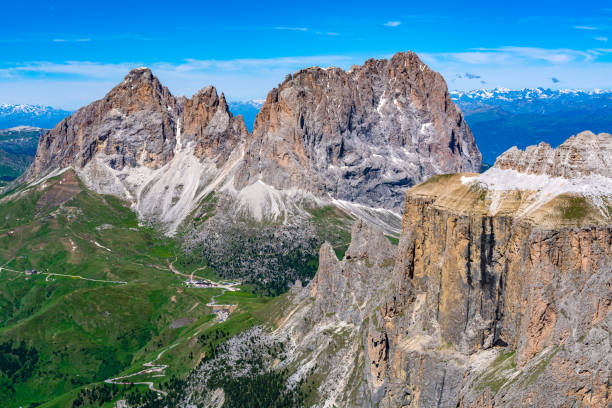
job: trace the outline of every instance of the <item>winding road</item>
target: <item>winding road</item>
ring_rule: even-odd
[[[162,357],[165,352],[177,346],[181,342],[177,342],[158,353],[155,359],[143,364],[144,367],[149,367],[135,373],[105,380],[104,382],[109,384],[128,385],[132,384],[137,385],[147,385],[150,390],[166,396],[168,392],[155,388],[154,383],[150,381],[133,382],[129,381],[121,381],[121,380],[143,374],[160,373],[151,377],[160,377],[164,376],[163,371],[169,366],[161,364],[153,364]]]

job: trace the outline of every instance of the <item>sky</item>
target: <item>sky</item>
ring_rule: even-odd
[[[564,2],[541,0],[504,2],[436,1],[318,1],[189,1],[52,1],[34,0],[3,2],[0,29],[0,103],[26,103],[48,105],[65,109],[75,109],[100,98],[135,67],[148,66],[174,94],[190,96],[206,85],[214,85],[231,100],[261,99],[289,73],[311,66],[336,66],[347,69],[370,58],[388,58],[398,51],[414,51],[433,69],[442,73],[450,90],[503,87],[517,89],[527,87],[601,89],[612,89],[612,3],[605,1]]]

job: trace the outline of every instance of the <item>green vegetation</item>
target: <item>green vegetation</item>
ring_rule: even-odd
[[[168,262],[177,259],[176,267],[188,263],[178,245],[151,228],[139,226],[135,214],[121,201],[113,197],[98,195],[73,182],[71,195],[65,192],[70,180],[67,173],[45,182],[45,188],[37,188],[13,197],[0,205],[0,298],[0,343],[6,349],[0,359],[2,385],[0,395],[7,406],[25,406],[49,401],[48,406],[70,407],[79,397],[79,390],[109,378],[142,370],[142,364],[155,358],[163,349],[176,345],[163,354],[162,361],[169,364],[166,375],[185,376],[200,360],[200,345],[187,341],[190,336],[215,324],[211,309],[206,305],[219,290],[186,288],[183,277],[169,271]],[[223,325],[235,333],[257,321],[239,308],[236,320],[233,315]],[[170,324],[177,319],[187,317],[192,323],[174,330]],[[86,407],[89,396],[80,394]],[[36,274],[26,275],[25,270],[37,270]],[[193,265],[199,275],[205,271]],[[96,395],[110,395],[99,389]],[[22,365],[14,365],[17,358]]]
[[[276,266],[284,273],[269,281],[262,275],[245,281],[241,288],[252,290],[221,293],[221,289],[185,287],[186,274],[220,280],[219,267],[200,252],[185,253],[176,239],[167,238],[152,228],[140,225],[136,216],[125,203],[115,197],[100,195],[86,189],[70,171],[28,189],[6,193],[14,195],[0,204],[0,348],[0,396],[7,406],[75,407],[96,406],[111,407],[117,399],[127,399],[132,406],[157,407],[165,401],[171,406],[189,373],[199,364],[215,357],[226,340],[256,325],[272,327],[290,300],[289,292],[275,298],[261,295],[284,293],[295,278],[311,279],[317,268],[318,247],[323,240],[331,241],[340,257],[348,247],[350,216],[331,207],[311,211],[318,235],[297,250],[277,255]],[[302,398],[299,391],[286,392],[287,371],[254,371],[238,379],[228,376],[216,378],[225,390],[227,406],[245,406],[264,397],[266,406],[293,406]],[[257,225],[232,243],[228,252],[256,259],[260,245],[245,251],[244,242],[268,243]],[[167,390],[168,397],[161,399],[145,386],[104,384],[103,380],[136,374],[127,381],[151,381],[156,388]],[[216,303],[237,306],[226,321],[219,323],[208,304],[214,295]],[[213,213],[217,198],[209,194],[203,202],[206,207],[196,222],[205,222]],[[162,376],[156,377],[159,372],[141,373],[144,363],[167,364]],[[221,259],[231,269],[233,260]],[[272,248],[262,256],[267,257],[276,250]],[[169,264],[182,273],[173,273]]]
[[[559,347],[555,347],[552,351],[548,352],[548,354],[537,363],[529,373],[529,375],[526,380],[522,385],[525,389],[531,386],[536,382],[538,378],[544,371],[549,364],[552,359],[557,353],[559,351]]]
[[[385,236],[392,244],[397,246],[399,243],[399,238],[393,237],[394,236],[385,235]]]
[[[307,209],[312,216],[312,220],[317,232],[319,239],[323,242],[327,241],[332,245],[338,259],[342,259],[350,243],[350,226],[354,218],[347,213],[334,206],[325,206]]]
[[[35,347],[28,347],[23,340],[19,345],[15,347],[12,342],[7,342],[0,344],[0,392],[4,395],[10,395],[15,393],[15,385],[20,384],[28,380],[33,374],[36,368],[39,359],[38,352]]]
[[[216,377],[214,382],[208,384],[211,387],[219,387],[223,388],[226,396],[226,400],[223,406],[225,408],[255,408],[264,407],[277,408],[302,406],[303,398],[299,390],[287,392],[286,385],[288,374],[286,371],[279,371],[271,370],[260,374],[252,374],[247,376],[235,378],[227,377]]]
[[[590,211],[590,206],[585,198],[581,197],[564,195],[559,197],[563,199],[564,201],[561,208],[563,218],[569,220],[576,221],[580,221],[587,217]]]
[[[515,370],[516,366],[514,362],[514,358],[515,352],[513,351],[508,353],[501,351],[492,363],[477,380],[478,384],[476,388],[478,391],[488,387],[493,393],[497,393],[503,385],[507,383],[512,373]]]
[[[192,270],[204,267],[205,272],[214,273],[224,279],[241,280],[244,289],[263,296],[277,296],[283,294],[298,280],[308,282],[314,275],[318,267],[318,251],[324,241],[329,241],[334,248],[338,257],[342,258],[350,242],[350,225],[353,220],[348,214],[332,206],[306,209],[310,217],[296,216],[290,223],[285,223],[267,220],[263,221],[255,221],[249,218],[231,218],[222,210],[198,229],[188,223],[180,232],[182,240],[189,242],[190,254],[183,254],[177,265],[187,270]],[[204,211],[200,208],[195,213]]]

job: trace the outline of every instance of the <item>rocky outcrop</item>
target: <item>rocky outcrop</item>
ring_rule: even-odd
[[[180,112],[180,106],[167,88],[162,86],[149,69],[141,68],[131,71],[121,83],[111,90],[104,98],[81,109],[61,122],[41,138],[35,160],[27,174],[28,178],[40,177],[52,170],[73,166],[77,168],[84,167],[98,152],[108,156],[109,166],[115,169],[121,169],[125,166],[135,167],[139,164],[153,168],[162,166],[173,157],[178,116]]]
[[[523,151],[514,147],[502,154],[496,161],[495,166],[501,169],[512,169],[522,173],[545,175],[556,177],[575,178],[582,176],[597,175],[612,177],[612,135],[604,133],[597,135],[589,131],[584,131],[568,139],[556,149],[545,143],[541,143],[536,146],[529,146]]]
[[[127,166],[132,168],[142,166],[153,169],[160,168],[172,160],[179,144],[196,143],[197,157],[214,157],[221,154],[223,162],[248,133],[241,118],[234,118],[229,111],[223,95],[219,98],[214,87],[204,88],[191,99],[176,98],[159,81],[148,68],[138,68],[131,71],[122,82],[110,91],[104,98],[85,107],[61,122],[41,138],[35,161],[27,174],[28,179],[39,177],[53,170],[72,166],[78,169],[85,167],[96,155],[102,155],[110,168],[120,170]],[[176,140],[182,128],[183,139]]]
[[[281,190],[296,187],[318,193],[327,193],[338,199],[401,211],[405,189],[436,174],[480,170],[481,158],[471,133],[460,111],[450,100],[445,81],[441,75],[431,70],[413,53],[397,53],[389,60],[367,60],[363,66],[354,66],[347,72],[337,68],[309,68],[288,76],[280,86],[270,92],[254,124],[253,141],[247,148],[243,167],[235,181],[239,188],[260,179]]]
[[[104,98],[81,109],[41,137],[35,160],[24,176],[28,182],[72,166],[86,186],[100,193],[115,195],[129,201],[144,221],[156,223],[172,234],[204,196],[223,181],[229,171],[240,158],[248,133],[241,116],[234,117],[229,110],[223,94],[219,97],[214,87],[204,88],[190,99],[174,97],[147,68],[138,68],[130,72],[121,83],[111,90]]]
[[[296,307],[282,327],[297,339],[312,339],[325,333],[324,327],[350,327],[345,344],[351,345],[327,359],[353,361],[353,371],[333,373],[333,381],[345,385],[334,394],[325,394],[318,406],[449,407],[533,406],[542,407],[576,406],[607,407],[612,403],[612,221],[596,204],[609,203],[611,196],[573,193],[550,197],[545,205],[535,206],[531,193],[520,189],[496,191],[493,184],[484,184],[476,175],[440,175],[407,191],[401,236],[393,269],[382,267],[389,252],[380,248],[380,240],[359,221],[353,231],[351,248],[340,262],[328,247],[321,248],[319,271],[309,286],[307,301],[297,295]],[[597,216],[583,215],[578,208],[596,212]],[[296,355],[298,360],[310,355],[304,349]],[[566,166],[568,161],[558,160],[556,166]],[[319,390],[329,390],[324,379]],[[491,201],[500,201],[492,212]],[[574,165],[575,173],[586,174]],[[588,152],[596,157],[601,151]]]
[[[541,226],[527,220],[506,215],[493,216],[479,205],[480,192],[470,193],[474,204],[469,212],[462,206],[454,208],[448,206],[448,189],[433,182],[408,191],[402,238],[396,271],[422,301],[417,312],[424,322],[423,330],[448,346],[447,354],[454,354],[454,362],[445,364],[447,376],[439,386],[451,397],[448,406],[494,406],[507,404],[533,406],[569,406],[573,405],[605,407],[612,403],[610,377],[612,370],[609,332],[612,322],[612,308],[607,306],[612,298],[612,224]],[[391,356],[405,360],[416,357],[437,362],[443,354],[432,347],[407,353],[391,346]],[[398,402],[400,390],[390,400]],[[593,335],[595,344],[584,341]],[[405,371],[399,370],[395,375],[406,376]],[[421,378],[414,382],[422,390]],[[589,349],[588,357],[582,353]]]
[[[200,91],[185,103],[181,120],[183,143],[193,140],[195,144],[195,157],[215,159],[217,166],[221,167],[229,158],[233,151],[244,143],[249,133],[241,117],[234,117],[228,107],[224,94],[218,96],[215,87],[209,86]]]

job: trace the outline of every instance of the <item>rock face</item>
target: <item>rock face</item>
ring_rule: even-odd
[[[78,168],[84,167],[98,152],[108,156],[109,167],[119,170],[126,166],[134,167],[138,164],[153,168],[162,166],[172,158],[176,137],[177,121],[180,111],[180,106],[167,88],[163,87],[149,69],[141,68],[132,71],[125,77],[124,81],[111,90],[104,98],[81,109],[61,122],[41,138],[34,163],[28,172],[28,177],[35,178],[57,168],[64,168],[71,165]]]
[[[529,146],[523,151],[514,147],[499,156],[495,164],[499,169],[512,169],[522,173],[546,175],[555,177],[574,178],[595,174],[612,178],[612,136],[604,133],[596,135],[589,131],[585,131],[569,138],[556,149],[545,143],[541,143],[536,146]]]
[[[480,171],[481,157],[461,112],[450,100],[445,81],[441,75],[431,70],[413,53],[398,53],[389,60],[369,60],[362,66],[355,66],[347,72],[337,68],[309,68],[288,76],[280,86],[270,92],[254,124],[253,141],[247,148],[244,166],[235,184],[240,187],[259,179],[279,189],[287,189],[295,186],[312,192],[327,193],[336,198],[401,211],[405,189],[436,174],[464,171]]]
[[[358,222],[353,230],[351,248],[340,262],[328,247],[322,247],[317,275],[294,301],[296,308],[280,326],[296,340],[297,360],[303,363],[314,358],[305,344],[318,344],[314,338],[330,327],[346,327],[344,347],[335,346],[316,356],[330,362],[351,361],[353,369],[330,374],[337,387],[332,389],[326,377],[318,389],[322,399],[318,406],[449,407],[534,406],[541,407],[577,406],[610,407],[612,398],[612,218],[601,205],[609,205],[612,195],[566,193],[549,198],[546,204],[535,207],[530,193],[517,189],[501,193],[472,176],[440,175],[407,191],[401,239],[396,251],[385,248],[375,230]],[[608,136],[598,136],[600,148],[580,153],[592,157],[605,157]],[[550,174],[571,174],[555,167],[568,167],[568,160],[556,160]],[[572,174],[582,177],[586,170],[574,164]],[[394,251],[397,255],[392,269],[387,259]],[[580,155],[571,153],[569,163],[580,161]],[[598,174],[607,174],[609,167],[598,167]],[[492,213],[491,201],[500,201]],[[315,369],[314,376],[326,374]]]
[[[81,169],[98,154],[104,155],[111,169],[122,170],[125,166],[136,167],[140,165],[155,169],[163,166],[173,159],[177,145],[177,135],[182,131],[183,138],[178,143],[196,142],[197,157],[213,157],[221,153],[222,160],[227,160],[228,153],[248,134],[241,118],[233,118],[229,111],[223,95],[219,98],[214,87],[204,88],[191,99],[175,98],[147,68],[138,68],[131,71],[122,82],[110,91],[104,98],[85,107],[61,122],[41,139],[34,164],[28,173],[29,177],[40,176],[52,169],[73,166]]]

